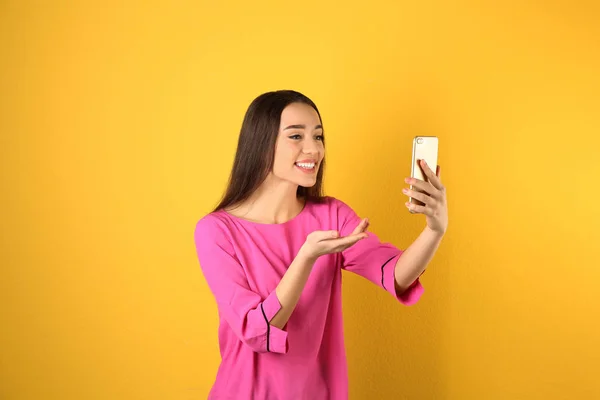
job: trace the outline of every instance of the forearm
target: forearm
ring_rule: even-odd
[[[290,317],[298,302],[301,294],[305,286],[311,271],[316,260],[306,257],[302,251],[300,251],[289,267],[276,288],[276,294],[282,306],[275,316],[271,319],[270,324],[280,329],[284,327]]]
[[[402,253],[397,262],[395,268],[395,280],[397,293],[401,293],[407,289],[423,272],[433,257],[440,244],[443,234],[433,231],[427,226],[416,240]]]

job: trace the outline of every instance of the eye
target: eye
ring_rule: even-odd
[[[301,138],[301,135],[300,134],[296,134],[288,137],[291,139],[300,138]],[[317,135],[317,139],[321,140],[322,142],[324,139],[324,135]]]

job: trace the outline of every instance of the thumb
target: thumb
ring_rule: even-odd
[[[310,236],[311,241],[316,242],[324,241],[325,240],[337,238],[339,237],[339,233],[338,232],[334,230],[322,231],[317,230],[310,233],[309,238]]]
[[[339,232],[335,230],[331,230],[327,231],[323,231],[321,237],[318,239],[323,240],[328,239],[335,238],[339,237]]]

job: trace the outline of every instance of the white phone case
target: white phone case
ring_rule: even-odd
[[[438,137],[434,136],[416,136],[413,140],[412,160],[411,173],[411,177],[421,180],[426,181],[428,180],[419,164],[418,164],[420,160],[424,159],[432,171],[435,173],[437,168],[438,148]],[[412,204],[423,205],[423,203],[411,197],[408,201]],[[410,190],[421,191],[411,185]],[[414,213],[413,209],[408,211]]]

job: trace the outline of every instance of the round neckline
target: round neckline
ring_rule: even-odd
[[[287,221],[280,223],[264,223],[253,221],[236,216],[228,212],[224,209],[219,210],[228,216],[233,219],[249,224],[268,227],[269,226],[284,226],[291,223],[296,220],[300,218],[308,209],[308,203],[310,202],[306,199],[303,207],[299,213]]]

